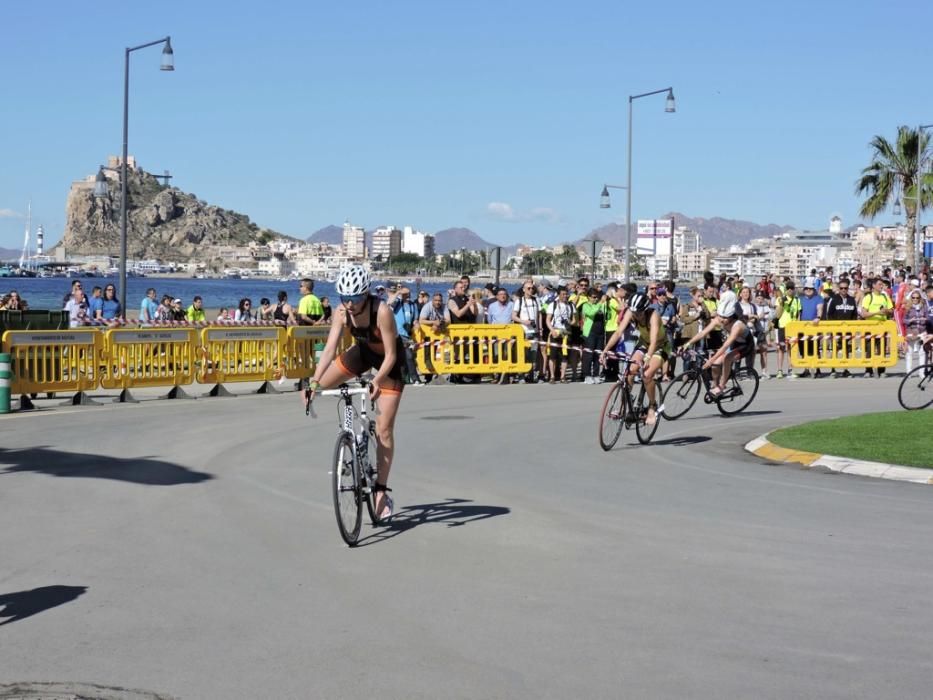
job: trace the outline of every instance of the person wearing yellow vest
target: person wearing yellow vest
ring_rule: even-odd
[[[882,321],[891,318],[894,314],[894,305],[892,300],[885,292],[885,284],[883,279],[879,277],[870,281],[871,290],[865,293],[860,303],[859,314],[861,319],[868,320]],[[883,341],[880,337],[865,344],[865,356],[870,358],[873,354],[884,354],[884,348]],[[873,368],[867,368],[864,377],[873,377]],[[883,367],[877,367],[877,377],[882,377],[885,371]]]
[[[801,312],[801,300],[796,296],[795,285],[793,281],[787,281],[784,286],[784,292],[775,299],[775,315],[777,319],[777,335],[778,339],[777,356],[777,371],[776,378],[780,379],[784,377],[783,369],[785,356],[788,357],[788,374],[791,372],[785,333],[786,326],[793,321],[799,320]]]
[[[193,297],[192,305],[188,307],[185,317],[188,322],[192,323],[205,322],[206,316],[203,307],[203,301],[201,296],[198,295]]]

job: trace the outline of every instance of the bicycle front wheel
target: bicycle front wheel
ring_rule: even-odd
[[[756,370],[743,367],[741,368],[733,368],[726,391],[716,401],[717,408],[725,416],[735,415],[746,409],[752,402],[756,396],[759,385],[759,376]]]
[[[907,410],[920,410],[933,404],[933,365],[922,365],[914,369],[903,378],[898,390],[898,399],[903,408]]]
[[[338,436],[334,453],[332,479],[334,504],[338,528],[343,539],[349,546],[355,546],[360,533],[362,521],[362,491],[358,477],[353,436],[347,433],[343,433]]]
[[[599,438],[599,444],[604,451],[609,451],[615,445],[622,430],[626,416],[627,404],[622,382],[617,382],[610,390],[604,402],[600,419]]]
[[[636,436],[641,444],[649,444],[657,430],[661,419],[660,411],[655,410],[654,423],[649,425],[647,421],[649,405],[649,398],[644,383],[640,387],[638,398],[633,407],[635,414],[635,424]]]
[[[686,414],[692,407],[699,396],[700,390],[700,381],[696,371],[690,370],[678,375],[673,379],[665,390],[661,404],[661,411],[666,419],[675,420]]]

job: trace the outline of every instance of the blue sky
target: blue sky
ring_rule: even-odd
[[[858,219],[854,180],[869,158],[867,143],[875,133],[893,138],[898,124],[933,123],[933,91],[928,90],[932,45],[924,36],[933,21],[933,4],[917,2],[717,2],[617,3],[529,1],[301,3],[297,2],[75,3],[6,3],[0,35],[0,65],[4,65],[0,184],[0,247],[21,247],[26,201],[32,197],[34,219],[54,242],[63,228],[68,187],[121,149],[123,48],[171,34],[177,71],[160,73],[158,46],[132,55],[129,150],[147,170],[173,172],[176,185],[214,204],[246,213],[260,225],[302,238],[331,223],[414,225],[428,231],[465,225],[492,242],[552,243],[574,238],[610,221],[624,221],[624,192],[615,191],[612,210],[598,209],[602,183],[625,184],[627,95],[673,85],[677,114],[665,114],[663,95],[635,102],[633,218],[657,216],[666,211],[819,228],[835,213],[848,225]]]

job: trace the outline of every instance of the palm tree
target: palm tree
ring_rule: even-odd
[[[872,219],[884,210],[903,193],[903,203],[907,217],[907,248],[906,261],[913,269],[917,269],[915,232],[917,215],[918,143],[919,138],[919,163],[925,167],[921,177],[920,211],[933,205],[933,179],[929,169],[928,154],[929,138],[925,132],[905,126],[899,126],[897,140],[894,145],[882,136],[876,135],[869,144],[872,151],[872,160],[862,173],[856,184],[856,195],[868,195],[860,209],[860,215]]]

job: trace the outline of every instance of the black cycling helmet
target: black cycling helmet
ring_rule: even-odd
[[[630,299],[628,307],[633,313],[637,313],[645,311],[651,303],[646,294],[637,293]]]

